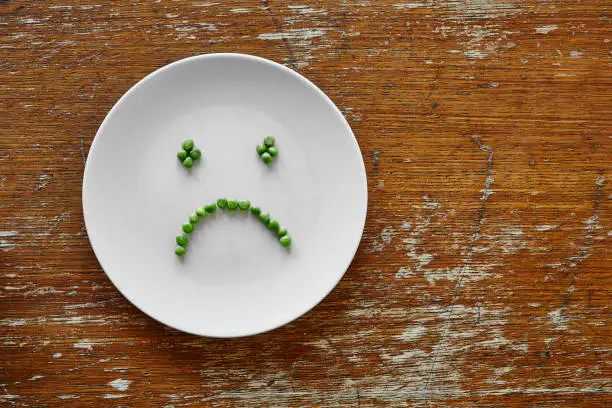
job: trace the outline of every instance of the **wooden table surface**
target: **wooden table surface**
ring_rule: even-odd
[[[602,0],[345,1],[114,1],[0,1],[0,180],[2,221],[0,239],[0,407],[168,406],[612,406],[612,334],[610,329],[612,280],[612,3]],[[338,286],[319,306],[297,321],[269,333],[241,339],[218,340],[187,335],[157,323],[130,304],[109,281],[96,260],[85,232],[81,207],[82,169],[98,126],[118,98],[146,74],[176,59],[210,52],[243,52],[276,60],[307,76],[333,99],[349,121],[361,146],[369,182],[369,210],[363,239],[354,262]]]

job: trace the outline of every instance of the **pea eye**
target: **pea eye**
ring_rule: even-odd
[[[182,150],[177,153],[177,157],[182,163],[185,168],[190,168],[200,159],[202,154],[200,149],[194,148],[195,146],[193,139],[190,139],[183,142],[181,146]]]
[[[275,146],[276,141],[273,136],[266,136],[263,141],[263,144],[256,145],[256,150],[261,159],[266,165],[271,163],[274,157],[278,156],[278,147]]]

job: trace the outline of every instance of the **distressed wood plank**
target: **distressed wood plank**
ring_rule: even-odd
[[[612,89],[609,4],[595,0],[581,2],[520,0],[412,1],[171,1],[67,1],[0,1],[0,185],[2,224],[0,231],[0,401],[7,406],[422,406],[610,406],[612,402],[610,308],[611,300],[612,230]],[[121,296],[102,272],[89,246],[81,213],[81,181],[84,162],[98,125],[121,94],[148,73],[176,59],[207,52],[244,52],[276,60],[308,76],[336,102],[351,124],[363,152],[369,179],[370,208],[363,240],[353,264],[336,289],[307,316],[272,332],[244,339],[218,340],[194,337],[169,329],[146,317]]]

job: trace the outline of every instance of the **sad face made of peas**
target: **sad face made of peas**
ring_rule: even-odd
[[[260,207],[252,206],[250,200],[239,200],[223,198],[219,198],[215,203],[210,203],[196,209],[188,218],[188,222],[181,225],[182,233],[176,236],[176,243],[175,254],[180,257],[185,255],[189,240],[189,236],[194,230],[201,220],[217,212],[217,208],[225,210],[229,213],[235,211],[249,211],[256,217],[267,226],[269,230],[277,236],[281,245],[288,248],[291,244],[292,240],[288,233],[287,229],[282,227],[279,222],[271,217],[269,213],[263,213]],[[182,150],[177,153],[177,157],[182,163],[185,168],[190,168],[200,159],[202,154],[200,149],[196,148],[193,140],[189,139],[182,143]],[[256,146],[257,153],[266,165],[272,162],[273,158],[278,155],[278,149],[275,145],[275,138],[271,136],[266,136],[262,144]]]

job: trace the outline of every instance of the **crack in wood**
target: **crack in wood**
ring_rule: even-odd
[[[86,161],[86,156],[84,150],[84,144],[83,135],[80,135],[80,150],[82,161],[83,168],[85,167]]]
[[[283,35],[281,23],[273,12],[268,0],[262,0],[263,8],[271,19],[274,25],[276,33],[280,35],[283,43],[288,53],[288,62],[290,66],[293,70],[297,70],[297,67],[293,50],[289,40],[286,36]]]
[[[449,306],[448,316],[445,321],[445,325],[442,336],[435,351],[431,366],[422,392],[426,392],[432,377],[436,370],[436,365],[439,355],[447,336],[450,326],[454,307],[461,289],[463,277],[466,270],[470,266],[474,247],[476,242],[479,238],[482,222],[484,217],[485,207],[489,194],[490,187],[493,181],[491,176],[493,163],[493,151],[489,147],[485,145],[475,136],[471,136],[471,138],[481,150],[487,153],[487,167],[485,183],[477,222],[473,232],[471,242],[462,268],[460,272],[453,297]]]
[[[578,278],[578,272],[584,260],[590,256],[592,232],[590,225],[587,225],[587,231],[584,237],[584,244],[578,256],[576,256],[576,263],[572,270],[572,278],[564,297],[559,311],[561,315],[567,310],[567,306],[570,302],[574,287]],[[589,220],[595,222],[598,218],[598,213],[600,208],[601,198],[605,177],[602,172],[595,182],[597,186],[595,193],[593,212]]]

